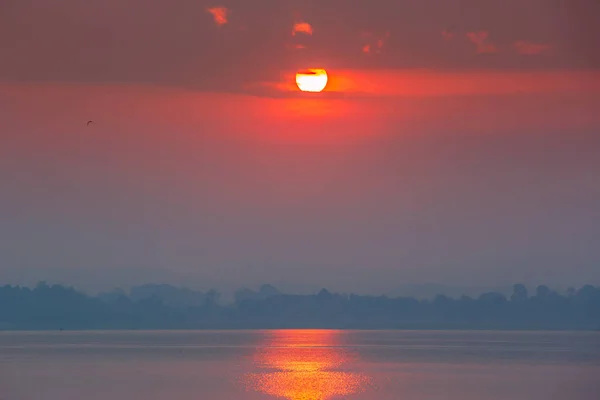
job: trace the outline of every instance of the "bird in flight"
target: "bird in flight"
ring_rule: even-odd
[[[90,120],[86,123],[86,126],[90,126],[90,124],[94,123],[92,122],[94,121]]]

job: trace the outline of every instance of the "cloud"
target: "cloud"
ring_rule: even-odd
[[[488,39],[489,33],[486,31],[479,31],[475,32],[470,32],[466,33],[466,37],[476,46],[476,54],[484,54],[497,53],[498,49],[495,45],[489,42]]]
[[[287,44],[286,47],[296,50],[301,50],[307,48],[307,37],[312,36],[313,32],[312,25],[307,22],[298,19],[298,22],[294,23],[292,30],[292,35],[295,39],[291,40],[296,43]]]
[[[328,73],[330,80],[324,92],[330,95],[336,94],[342,97],[412,97],[465,96],[503,95],[566,93],[591,94],[597,96],[600,92],[600,72],[578,71],[548,71],[500,72],[496,71],[464,72],[439,72],[423,70],[366,70],[330,69]],[[287,93],[293,95],[298,93],[294,78],[296,70],[289,70],[282,74],[279,81],[254,83],[255,87],[267,88],[276,93]]]
[[[368,54],[380,54],[381,50],[384,46],[386,40],[390,37],[390,32],[386,32],[383,36],[379,37],[375,36],[372,32],[366,32],[362,34],[364,44],[362,49],[363,53]]]
[[[215,23],[219,26],[221,26],[228,23],[228,16],[229,10],[225,7],[212,7],[205,10],[212,15]]]
[[[451,32],[447,30],[443,30],[441,33],[443,38],[445,41],[449,41],[453,39],[455,37],[455,33]]]
[[[287,43],[285,46],[287,49],[298,50],[306,49],[308,47],[304,44],[294,43]]]
[[[312,27],[309,23],[302,21],[295,23],[292,30],[292,36],[296,36],[297,33],[301,33],[309,35],[313,35],[313,29]]]
[[[522,40],[514,43],[514,47],[517,53],[523,55],[537,55],[545,52],[549,50],[551,46],[547,44],[542,44],[524,41]]]

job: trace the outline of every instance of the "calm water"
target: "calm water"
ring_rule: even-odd
[[[442,399],[458,400],[519,399],[561,400],[568,399],[600,399],[600,333],[462,332],[432,332],[416,331],[398,332],[332,331],[249,331],[227,332],[210,331],[206,332],[72,332],[0,333],[0,400],[40,399],[49,400],[111,399],[144,400],[167,399],[185,400],[222,399],[275,399],[306,400],[345,399],[405,399],[409,400]]]

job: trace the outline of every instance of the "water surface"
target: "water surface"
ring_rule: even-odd
[[[229,399],[253,400],[264,399],[314,400],[337,399],[408,400],[443,399],[455,400],[536,399],[544,400],[583,399],[598,400],[600,394],[600,334],[592,332],[572,333],[568,332],[412,331],[339,331],[281,330],[277,331],[129,332],[116,331],[94,332],[0,332],[0,400],[88,400]]]

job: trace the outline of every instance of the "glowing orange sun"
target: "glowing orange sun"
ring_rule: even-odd
[[[328,81],[328,77],[327,72],[323,69],[309,69],[309,70],[298,72],[296,75],[296,83],[299,89],[304,92],[312,92],[316,93],[324,90],[326,86]]]

